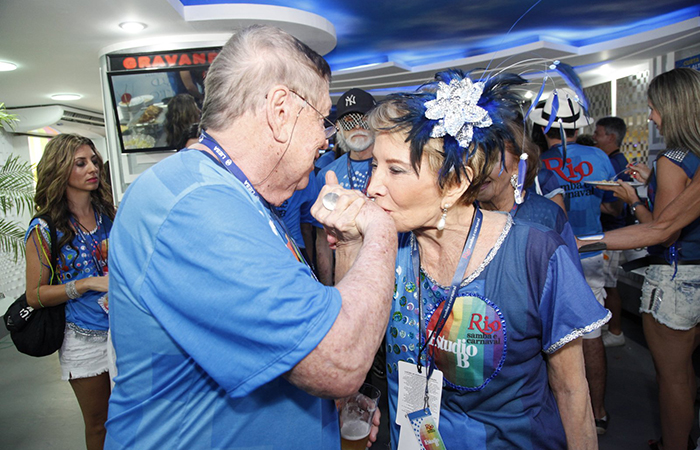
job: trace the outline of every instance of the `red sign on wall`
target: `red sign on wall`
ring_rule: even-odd
[[[212,48],[208,49],[199,49],[191,50],[159,52],[139,54],[123,55],[109,55],[110,67],[110,71],[125,71],[155,69],[187,67],[205,65],[210,65],[219,52],[221,48]]]

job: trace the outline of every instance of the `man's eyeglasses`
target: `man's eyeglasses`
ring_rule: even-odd
[[[338,128],[323,114],[317,109],[306,99],[301,95],[294,90],[290,89],[290,91],[299,97],[317,113],[322,117],[324,121],[327,126],[324,128],[325,138],[328,139],[332,138],[338,131]]]

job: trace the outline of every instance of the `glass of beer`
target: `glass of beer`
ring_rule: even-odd
[[[341,450],[366,450],[368,441],[374,415],[381,393],[377,388],[365,382],[360,388],[358,392],[342,400],[340,410]]]

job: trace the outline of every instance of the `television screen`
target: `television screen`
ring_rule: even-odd
[[[192,124],[198,122],[204,95],[204,78],[208,67],[198,67],[136,71],[125,73],[110,73],[108,77],[111,91],[112,101],[118,122],[118,130],[123,152],[156,151],[177,150],[182,136]]]

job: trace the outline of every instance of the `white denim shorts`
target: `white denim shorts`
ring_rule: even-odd
[[[700,323],[700,266],[694,265],[678,266],[676,277],[672,280],[674,269],[671,265],[652,265],[647,268],[645,280],[642,289],[640,312],[649,313],[660,323],[674,330],[690,330]]]
[[[604,283],[604,287],[609,288],[617,287],[618,274],[622,252],[617,250],[608,250],[603,252],[604,266],[604,274],[605,278]]]
[[[62,374],[62,380],[66,381],[71,379],[86,378],[97,376],[108,371],[109,365],[107,347],[108,346],[106,333],[104,338],[92,336],[85,336],[75,331],[67,325],[65,331],[65,337],[61,348],[59,351],[59,358]]]
[[[604,263],[603,254],[600,254],[595,256],[587,258],[581,260],[584,276],[596,299],[600,304],[604,306],[606,296],[605,285]],[[602,333],[601,328],[596,329],[583,335],[583,339],[594,339],[600,337]]]

